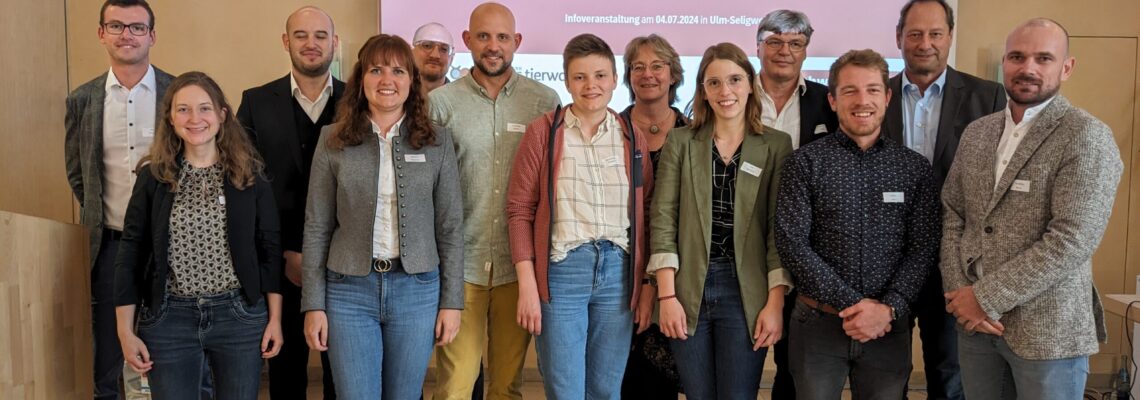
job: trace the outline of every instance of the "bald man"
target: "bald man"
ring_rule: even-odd
[[[471,52],[475,66],[469,74],[430,93],[431,115],[434,122],[449,129],[453,135],[462,183],[465,217],[465,305],[461,315],[461,329],[454,342],[437,350],[437,385],[434,395],[435,399],[469,399],[481,365],[482,350],[487,349],[487,399],[521,399],[522,369],[531,336],[515,322],[519,286],[509,250],[506,220],[504,213],[507,187],[516,149],[527,124],[560,102],[554,90],[514,72],[511,63],[523,36],[515,31],[515,20],[510,10],[498,3],[483,3],[471,13],[468,30],[462,33],[463,42]]]
[[[1091,259],[1109,221],[1123,165],[1110,128],[1059,94],[1061,84],[1071,76],[1076,61],[1068,53],[1068,34],[1061,25],[1049,19],[1033,19],[1017,27],[1007,38],[1002,64],[1008,108],[977,120],[966,129],[943,188],[944,228],[940,265],[948,311],[957,318],[960,363],[966,399],[1081,399],[1088,374],[1088,356],[1098,351],[1098,343],[1107,340],[1102,306],[1093,283]]]
[[[300,272],[303,227],[310,166],[321,127],[330,124],[335,116],[335,105],[343,94],[344,84],[331,76],[330,65],[339,42],[331,17],[319,8],[308,6],[297,10],[288,16],[281,39],[283,47],[290,56],[292,68],[285,76],[259,87],[244,91],[237,116],[265,161],[265,171],[272,185],[278,206],[281,224],[281,238],[285,262],[284,279],[281,289],[284,311],[281,322],[284,338],[284,345],[279,355],[269,360],[270,396],[274,399],[289,399],[304,398],[308,381],[307,369],[310,350],[305,343],[303,328],[303,316],[300,312],[301,283]],[[335,390],[326,353],[321,353],[325,399],[335,399]]]
[[[453,59],[454,51],[452,35],[442,24],[431,22],[420,27],[415,31],[412,42],[414,59],[417,68],[420,72],[421,82],[426,90],[430,92],[448,83],[447,75]]]

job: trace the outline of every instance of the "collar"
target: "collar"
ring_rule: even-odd
[[[289,74],[290,80],[290,91],[293,96],[296,96],[301,92],[299,87],[292,71],[291,70]],[[329,73],[323,91],[322,89],[322,94],[326,93],[331,95],[333,88],[333,78],[331,73]]]
[[[948,66],[928,88],[928,90],[933,90],[933,94],[937,95],[941,94],[944,87],[947,75],[947,70],[949,69]],[[903,93],[911,93],[918,94],[918,86],[910,82],[904,70],[901,74]]]
[[[500,92],[500,94],[504,94],[509,97],[513,92],[514,88],[520,79],[519,73],[511,71],[511,76],[506,83]],[[470,72],[461,78],[461,80],[467,80],[466,84],[470,85],[470,88],[476,92],[486,96],[486,89],[481,86],[474,78],[472,72]],[[477,68],[473,66],[472,69]]]
[[[1007,107],[1003,110],[1007,124],[1011,124],[1014,126],[1019,126],[1031,124],[1036,118],[1057,96],[1055,95],[1040,104],[1027,108],[1024,113],[1021,123],[1014,123],[1012,120],[1012,115],[1009,106],[1009,99],[1007,95]]]
[[[154,92],[156,87],[156,74],[153,65],[149,65],[146,73],[139,83],[143,87],[149,91]],[[124,87],[114,74],[113,69],[109,69],[104,89],[106,91],[116,87]]]
[[[572,103],[571,106],[566,108],[565,109],[564,123],[566,128],[576,128],[580,129],[582,122],[574,113],[572,109]],[[598,134],[607,131],[609,126],[611,126],[615,121],[614,114],[607,109],[603,120],[598,129]]]
[[[863,152],[856,142],[846,135],[840,126],[836,131],[835,135],[840,146],[852,150]],[[866,152],[870,153],[870,152],[882,149],[886,144],[886,139],[881,127],[880,129],[880,133],[878,137],[871,147],[868,148]]]
[[[801,72],[798,78],[797,87],[797,91],[800,96],[803,96],[806,92],[807,88],[806,81]],[[763,86],[762,80],[758,73],[755,79],[757,88],[759,89],[760,93],[766,96],[770,96],[765,90]]]
[[[395,136],[399,136],[400,134],[402,123],[406,115],[403,116],[395,123],[387,133],[386,137],[390,139]],[[384,141],[385,137],[380,137],[381,132],[380,128],[376,123],[369,119],[371,126],[372,132],[377,135],[377,137]]]

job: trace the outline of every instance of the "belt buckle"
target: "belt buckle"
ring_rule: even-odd
[[[392,270],[393,266],[391,259],[373,259],[373,269],[377,272],[384,273],[388,272]]]

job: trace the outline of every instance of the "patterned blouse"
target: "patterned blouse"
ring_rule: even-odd
[[[179,191],[175,194],[169,222],[170,237],[169,262],[171,270],[167,284],[168,294],[191,297],[225,292],[241,287],[234,270],[228,241],[227,222],[223,184],[224,175],[220,162],[205,168],[195,168],[183,159],[179,176]]]

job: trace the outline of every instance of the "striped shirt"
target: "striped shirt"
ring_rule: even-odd
[[[629,182],[626,172],[626,161],[623,134],[619,121],[609,111],[595,134],[587,140],[581,131],[581,122],[570,109],[565,111],[564,146],[555,191],[555,210],[552,227],[552,249],[550,260],[556,262],[565,258],[568,252],[589,241],[609,240],[628,252],[628,229],[630,225],[628,216]]]

